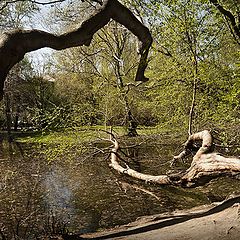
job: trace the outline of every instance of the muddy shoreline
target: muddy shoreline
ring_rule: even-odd
[[[218,202],[208,205],[204,205],[187,210],[182,210],[138,218],[138,220],[132,223],[112,229],[90,234],[86,234],[79,236],[83,239],[118,239],[141,240],[147,239],[151,240],[164,239],[164,240],[179,239],[189,240],[194,239],[213,239],[226,240],[231,239],[236,240],[240,238],[240,196],[236,196],[222,202]]]

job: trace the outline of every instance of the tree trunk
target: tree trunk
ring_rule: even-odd
[[[18,105],[17,104],[16,111],[14,121],[14,131],[17,131],[18,130],[19,122],[19,111],[20,109]]]
[[[47,32],[36,30],[17,30],[4,33],[0,38],[0,97],[2,100],[3,92],[4,82],[8,73],[13,66],[24,58],[24,54],[44,47],[48,47],[56,50],[60,50],[72,47],[75,47],[84,45],[89,46],[94,34],[112,19],[123,25],[135,35],[136,35],[141,42],[142,43],[140,51],[140,60],[135,78],[136,81],[147,81],[148,79],[143,75],[147,66],[147,58],[150,47],[152,43],[152,38],[148,28],[143,25],[133,14],[132,12],[116,0],[103,0],[103,4],[95,14],[81,24],[79,28],[73,31],[57,36]]]
[[[194,112],[196,103],[197,88],[198,76],[198,63],[196,51],[194,51],[194,75],[193,84],[192,97],[192,101],[189,115],[189,119],[188,134],[191,135],[192,133],[192,128]]]

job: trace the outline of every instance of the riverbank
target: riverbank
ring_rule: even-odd
[[[139,240],[175,240],[179,239],[184,240],[211,240],[215,239],[222,240],[236,240],[240,238],[240,197],[236,196],[225,201],[208,205],[204,205],[187,210],[176,211],[140,218],[134,222],[111,230],[92,234],[87,234],[80,236],[84,239],[104,239]]]

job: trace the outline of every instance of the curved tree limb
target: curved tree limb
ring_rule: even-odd
[[[111,153],[111,162],[109,166],[116,170],[116,171],[120,173],[125,174],[134,178],[148,182],[156,183],[159,184],[163,185],[170,184],[171,182],[171,181],[167,175],[164,175],[154,176],[146,174],[140,173],[128,167],[124,168],[118,163],[118,160],[117,153],[119,149],[119,144],[115,138],[112,142],[114,145],[114,146]]]
[[[142,43],[140,51],[140,60],[135,79],[137,81],[147,81],[148,79],[143,75],[147,66],[147,58],[150,47],[152,43],[152,38],[148,28],[143,25],[133,14],[131,11],[116,0],[104,0],[102,5],[96,13],[88,19],[82,23],[80,27],[74,31],[68,32],[58,36],[47,32],[36,30],[17,30],[4,33],[0,38],[0,100],[3,96],[3,92],[4,82],[8,73],[13,66],[24,58],[24,54],[44,47],[48,47],[56,50],[60,50],[72,47],[75,47],[84,45],[89,46],[94,34],[108,23],[112,19],[123,25],[136,36]]]
[[[119,164],[118,159],[119,144],[115,138],[112,142],[114,146],[112,150],[111,157],[111,161],[110,166],[118,172],[132,177],[141,180],[148,182],[156,183],[162,185],[181,185],[188,186],[199,185],[212,178],[223,174],[233,176],[240,174],[240,159],[235,157],[226,157],[219,155],[221,154],[211,152],[212,150],[213,139],[209,131],[205,130],[204,131],[196,133],[190,136],[185,144],[185,150],[175,158],[179,159],[181,157],[185,156],[186,149],[190,149],[194,142],[200,140],[202,141],[202,145],[196,153],[193,159],[191,166],[183,173],[168,175],[163,175],[155,176],[138,172],[128,167],[123,167]]]
[[[174,156],[174,160],[182,159],[191,153],[191,151],[195,148],[194,143],[199,140],[202,141],[202,145],[198,150],[195,155],[193,159],[195,161],[197,161],[203,153],[207,153],[210,152],[213,144],[213,139],[211,133],[207,130],[206,130],[190,135],[188,139],[184,145],[184,149],[178,156]]]
[[[55,0],[48,2],[43,2],[32,0],[28,0],[29,2],[42,5],[48,5],[58,3],[64,2],[66,0]],[[13,4],[19,2],[24,2],[27,0],[11,0],[3,2],[1,7],[0,8],[0,12],[8,6],[8,5]]]

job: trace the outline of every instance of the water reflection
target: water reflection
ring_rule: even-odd
[[[1,182],[0,195],[0,226],[2,238],[9,239],[30,239],[34,237],[36,233],[40,232],[43,228],[42,224],[42,220],[45,214],[41,207],[42,191],[39,191],[40,186],[39,172],[38,164],[25,162],[21,156],[21,152],[16,144],[5,142],[3,140],[1,147],[0,163],[1,173],[0,184]]]
[[[51,214],[51,217],[54,218],[61,219],[61,222],[63,226],[67,227],[71,224],[71,220],[73,219],[76,214],[74,207],[72,203],[72,191],[67,182],[67,177],[63,172],[65,171],[60,170],[55,167],[51,167],[49,172],[47,172],[44,176],[43,182],[43,186],[46,190],[46,192],[44,200],[46,203],[46,207]]]
[[[2,140],[0,144],[0,167],[1,171],[0,180],[0,239],[25,239],[41,239],[49,234],[80,233],[95,231],[101,228],[107,228],[133,221],[140,216],[154,214],[177,209],[188,208],[209,202],[208,196],[209,192],[219,199],[225,198],[230,192],[239,190],[239,184],[235,179],[227,178],[213,181],[206,186],[195,189],[185,189],[169,186],[163,187],[136,182],[130,179],[117,174],[109,169],[105,154],[94,155],[86,161],[86,156],[79,156],[70,159],[67,155],[50,163],[47,160],[46,156],[38,151],[36,146],[15,144]],[[168,160],[172,158],[176,149],[175,145],[150,145],[144,144],[134,149],[125,149],[128,164],[146,173],[159,174],[166,172],[169,167]]]

